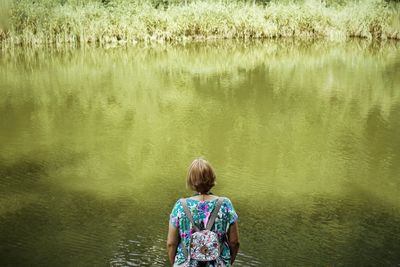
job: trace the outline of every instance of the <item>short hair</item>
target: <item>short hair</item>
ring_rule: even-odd
[[[190,164],[187,175],[187,186],[194,191],[202,193],[206,193],[210,191],[210,190],[216,183],[216,176],[215,172],[213,168],[205,159],[201,158],[197,158]]]

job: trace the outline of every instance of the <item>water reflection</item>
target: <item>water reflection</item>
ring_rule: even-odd
[[[215,193],[231,196],[240,215],[243,249],[238,257],[238,266],[341,266],[391,265],[399,263],[400,209],[399,184],[400,140],[400,86],[400,51],[397,43],[350,42],[345,44],[286,42],[269,42],[249,43],[221,42],[206,44],[109,49],[85,48],[79,50],[55,49],[1,51],[0,70],[0,266],[166,266],[165,238],[168,216],[174,201],[187,193],[184,185],[185,167],[195,155],[204,155],[213,163],[220,178]]]

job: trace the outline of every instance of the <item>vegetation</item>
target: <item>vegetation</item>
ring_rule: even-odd
[[[108,44],[134,44],[140,41],[175,42],[183,42],[191,40],[220,39],[247,39],[293,37],[305,39],[314,38],[324,38],[336,40],[344,40],[350,37],[358,37],[372,39],[400,39],[400,9],[398,4],[377,0],[370,0],[362,3],[337,1],[307,0],[299,2],[283,1],[274,2],[262,1],[241,2],[219,1],[142,1],[116,0],[89,1],[77,0],[50,0],[36,1],[20,0],[13,3],[4,0],[2,11],[2,19],[0,23],[0,41],[3,46],[49,44],[68,44],[79,45],[87,43]]]

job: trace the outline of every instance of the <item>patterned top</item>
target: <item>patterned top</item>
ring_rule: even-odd
[[[230,225],[237,221],[238,216],[231,202],[228,198],[225,198],[218,213],[218,215],[211,230],[217,234],[219,238],[221,246],[221,254],[219,260],[212,262],[206,266],[211,267],[219,266],[218,262],[222,261],[226,266],[230,266],[230,252],[228,244],[226,242],[226,235]],[[189,248],[190,238],[193,231],[191,223],[185,214],[184,208],[178,199],[170,215],[170,224],[179,229],[179,234],[185,245],[185,248]],[[217,202],[217,198],[211,200],[202,201],[191,199],[187,199],[187,204],[196,225],[202,228],[206,225],[211,214]],[[183,251],[182,250],[182,242],[178,246],[175,258],[175,263],[180,264],[184,263],[186,259]]]

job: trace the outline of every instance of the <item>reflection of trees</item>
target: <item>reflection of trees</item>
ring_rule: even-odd
[[[104,258],[95,258],[101,254],[112,262],[141,261],[144,265],[150,254],[163,246],[163,236],[169,211],[176,197],[184,194],[184,169],[192,157],[203,154],[216,166],[219,180],[216,190],[234,196],[248,232],[260,231],[252,246],[248,238],[243,249],[269,254],[264,259],[285,260],[283,256],[293,251],[293,262],[302,250],[318,246],[318,242],[307,239],[310,231],[326,242],[335,234],[361,233],[382,230],[383,246],[392,247],[389,235],[373,222],[360,232],[353,231],[360,221],[374,219],[365,213],[366,206],[354,200],[353,207],[341,202],[362,191],[370,198],[381,204],[372,209],[379,218],[388,217],[387,225],[396,233],[396,212],[389,213],[387,206],[398,208],[398,167],[394,164],[399,161],[399,126],[398,48],[393,44],[370,45],[363,42],[335,45],[323,43],[272,42],[252,43],[217,42],[207,45],[191,45],[184,47],[165,47],[101,50],[89,48],[81,50],[19,50],[2,52],[0,71],[0,156],[8,161],[0,166],[2,192],[31,187],[27,190],[2,196],[3,203],[16,203],[2,214],[7,214],[2,221],[2,244],[6,244],[19,228],[22,234],[32,230],[20,242],[25,242],[22,260],[37,254],[34,263],[44,260],[37,252],[43,247],[53,256],[64,250],[72,254],[70,261],[105,262]],[[362,240],[353,235],[347,240],[336,240],[343,251],[349,243],[363,252]],[[266,250],[263,236],[272,232],[272,246]],[[146,214],[154,216],[155,226],[148,228]],[[332,214],[344,214],[344,220],[329,221]],[[303,200],[302,195],[325,196],[321,199]],[[255,222],[267,218],[268,229]],[[379,255],[389,260],[394,258],[381,250]],[[30,244],[37,234],[39,238],[37,245]],[[86,256],[78,254],[79,245]],[[347,194],[355,184],[358,189]],[[162,261],[162,255],[156,253],[158,260]],[[387,213],[379,212],[381,205]],[[346,263],[351,259],[343,254]],[[319,228],[313,229],[313,221]],[[54,256],[54,267],[58,258]]]
[[[88,48],[84,50],[53,49],[49,50],[21,49],[2,52],[1,66],[8,68],[1,78],[2,95],[7,88],[13,88],[13,93],[7,98],[2,98],[3,103],[11,98],[22,104],[21,98],[43,105],[60,101],[76,101],[85,106],[95,103],[99,106],[126,106],[139,97],[167,97],[166,101],[175,94],[181,95],[186,92],[185,87],[191,88],[192,82],[205,83],[211,79],[219,83],[215,94],[237,94],[239,89],[248,92],[248,85],[237,88],[232,93],[231,88],[241,84],[250,82],[248,75],[256,76],[252,72],[257,69],[262,73],[267,72],[270,77],[274,91],[288,91],[289,86],[294,93],[298,90],[312,92],[329,100],[338,93],[345,94],[348,101],[356,97],[367,105],[377,104],[387,109],[391,101],[398,99],[397,90],[385,83],[397,79],[393,72],[397,70],[398,47],[396,43],[380,44],[364,42],[354,42],[343,44],[296,42],[269,42],[238,43],[232,42],[218,42],[207,44],[194,44],[183,47],[156,46],[152,48],[136,47],[138,48],[102,50]],[[22,75],[27,77],[20,80]],[[166,83],[164,87],[159,85]]]
[[[1,119],[16,135],[10,136],[2,132],[0,137],[7,141],[3,145],[19,143],[26,153],[39,149],[40,142],[31,143],[32,139],[41,140],[51,148],[58,145],[89,155],[76,166],[58,170],[59,177],[69,177],[71,172],[78,172],[72,179],[59,179],[67,186],[107,192],[120,192],[117,186],[108,177],[117,177],[120,188],[126,186],[144,189],[160,180],[157,170],[147,166],[161,166],[174,173],[178,165],[199,153],[208,156],[226,172],[243,164],[253,180],[258,181],[264,177],[280,177],[267,179],[271,186],[282,186],[298,190],[309,190],[310,185],[320,189],[324,183],[345,176],[349,169],[365,168],[368,160],[357,160],[364,157],[364,126],[371,111],[377,109],[383,119],[388,119],[400,96],[394,80],[398,50],[396,44],[371,45],[366,42],[354,42],[339,45],[290,41],[286,42],[257,42],[251,43],[217,42],[206,45],[139,47],[129,49],[41,50],[20,50],[2,52],[1,107],[4,112],[13,110],[13,121],[6,116]],[[93,184],[81,182],[82,177],[95,177]],[[25,136],[17,135],[25,126],[31,131]],[[163,161],[171,154],[175,155],[168,161]]]

